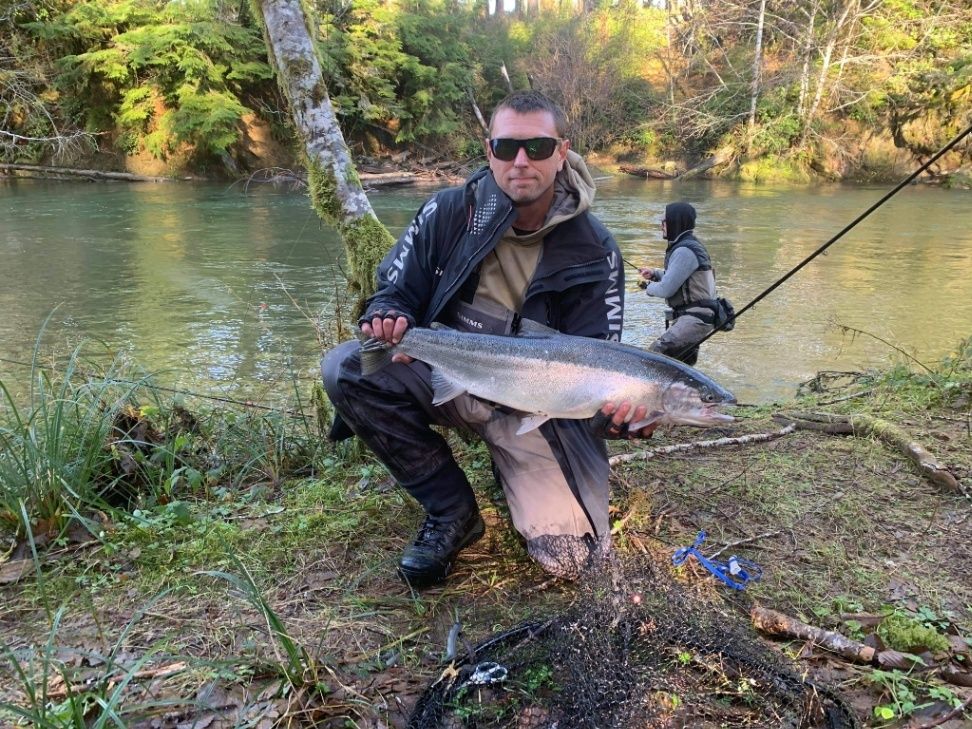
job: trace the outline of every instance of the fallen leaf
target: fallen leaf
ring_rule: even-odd
[[[15,560],[0,565],[0,584],[13,584],[20,581],[31,569],[33,565],[32,560]]]
[[[951,684],[966,687],[972,688],[972,672],[962,671],[955,670],[951,668],[946,668],[941,670],[940,675],[943,680]]]

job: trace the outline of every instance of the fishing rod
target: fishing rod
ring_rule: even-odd
[[[939,159],[972,132],[972,124],[955,137],[930,158],[826,242],[754,298],[731,317],[728,323],[734,323],[741,315],[749,310],[825,251],[902,189],[913,181]],[[721,329],[714,329],[698,342],[683,350],[680,354],[685,354],[693,348],[701,345]]]

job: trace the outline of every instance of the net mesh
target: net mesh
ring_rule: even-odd
[[[698,727],[848,728],[860,726],[837,692],[800,675],[792,662],[759,640],[751,627],[723,604],[707,599],[677,582],[645,555],[622,562],[615,556],[586,571],[575,600],[563,613],[551,619],[524,623],[469,647],[440,674],[419,699],[410,720],[409,729],[510,727],[517,729],[561,729]]]

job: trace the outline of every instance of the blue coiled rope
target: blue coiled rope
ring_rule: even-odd
[[[703,567],[728,586],[737,590],[743,590],[749,582],[761,580],[762,568],[754,562],[732,555],[724,562],[708,558],[698,550],[707,536],[704,530],[699,532],[693,545],[676,550],[672,558],[673,565],[677,567],[683,565],[689,556],[693,556]]]

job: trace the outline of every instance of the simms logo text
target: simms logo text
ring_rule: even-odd
[[[605,304],[608,310],[607,315],[609,333],[608,340],[619,341],[622,327],[622,309],[621,296],[618,284],[620,273],[620,255],[616,252],[612,252],[608,257],[607,261],[611,269],[609,276],[609,287],[605,295]]]
[[[420,229],[437,209],[437,204],[436,200],[431,200],[418,214],[398,243],[396,254],[385,274],[387,281],[395,284],[403,270],[406,261],[413,248],[413,239]]]

